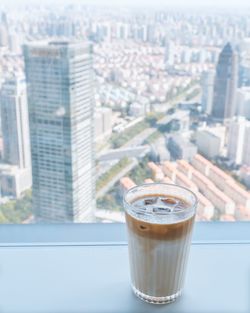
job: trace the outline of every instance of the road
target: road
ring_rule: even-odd
[[[188,113],[187,111],[178,111],[171,115],[168,115],[158,121],[156,127],[154,128],[148,128],[143,131],[137,135],[132,139],[120,148],[118,149],[108,150],[105,154],[101,155],[99,155],[99,161],[101,161],[102,170],[99,171],[98,176],[99,177],[106,172],[119,161],[114,161],[114,157],[120,159],[126,155],[125,151],[130,151],[127,149],[132,148],[139,148],[144,141],[153,133],[155,132],[160,125],[168,124],[171,120],[176,119],[181,119],[185,117]],[[109,159],[107,158],[110,157]]]
[[[155,132],[157,127],[151,127],[144,130],[137,135],[119,148],[120,149],[115,149],[118,151],[122,151],[122,149],[130,147],[137,147],[143,144],[143,143],[149,136]],[[172,119],[180,119],[186,115],[188,113],[182,112],[177,112],[171,115],[168,115],[161,119],[157,122],[157,126],[162,125],[160,124],[165,124],[169,123]],[[198,85],[195,85],[189,89],[184,95],[180,95],[171,105],[168,101],[166,104],[162,104],[163,106],[166,105],[166,110],[172,107],[181,101],[181,99],[185,99],[187,92],[191,93],[192,91],[198,87]],[[104,153],[106,154],[111,153],[115,150],[109,150]],[[98,158],[98,159],[102,157],[101,153],[100,155],[99,153]]]
[[[150,151],[150,147],[148,145],[144,145],[142,146],[140,145],[135,147],[121,148],[115,149],[111,149],[104,153],[99,156],[99,161],[107,161],[124,158],[125,157],[140,157],[144,156]]]
[[[173,115],[168,115],[164,117],[157,122],[157,126],[164,125],[168,124],[171,120],[177,119],[180,120],[189,114],[189,112],[187,111],[178,111],[172,114]]]
[[[115,156],[124,157],[123,153],[124,149],[136,147],[141,146],[146,139],[152,134],[156,131],[158,126],[168,124],[171,120],[175,119],[179,119],[180,120],[188,114],[189,114],[188,111],[178,111],[171,115],[167,115],[161,119],[157,122],[156,127],[151,127],[144,130],[134,137],[121,147],[115,152],[114,150],[110,150],[106,151],[105,155],[110,154],[111,157]],[[119,175],[119,178],[115,177],[112,181],[108,182],[107,189],[104,193],[102,190],[106,189],[102,189],[100,195],[99,196],[99,192],[97,193],[97,197],[100,197],[106,193],[122,176],[123,175]],[[104,170],[99,172],[98,177],[105,172],[106,172],[116,163],[112,162],[113,158],[111,159],[110,160],[110,164],[108,164],[109,161],[105,163],[105,168]],[[195,84],[190,90],[191,93],[193,89],[197,88],[198,87]],[[181,96],[176,100],[175,104],[180,102]],[[98,158],[100,161],[101,155],[99,153]],[[186,94],[185,93],[182,98],[186,98]],[[129,171],[125,171],[124,175],[127,175],[125,174]],[[173,104],[172,107],[174,106]],[[168,108],[170,107],[169,105]]]

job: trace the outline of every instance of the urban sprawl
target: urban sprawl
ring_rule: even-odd
[[[69,5],[4,7],[0,6],[0,223],[71,222],[124,222],[122,196],[125,191],[138,184],[157,182],[174,183],[190,189],[197,195],[199,202],[196,219],[200,221],[231,221],[250,220],[250,10],[235,11],[216,9],[190,11],[179,8],[121,8]]]

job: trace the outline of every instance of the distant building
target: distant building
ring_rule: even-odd
[[[164,58],[165,64],[166,66],[170,66],[174,65],[175,61],[175,46],[173,42],[171,41],[167,41],[165,47],[165,53]]]
[[[216,166],[212,166],[210,169],[208,177],[220,190],[224,191],[225,189],[226,183],[230,181],[233,181],[233,178],[226,173],[222,170]]]
[[[172,181],[175,182],[176,176],[176,166],[172,163],[168,161],[164,161],[162,167],[164,175]]]
[[[197,147],[193,144],[187,140],[182,137],[178,135],[174,135],[169,138],[167,145],[168,149],[170,152],[172,158],[177,160],[178,159],[183,159],[188,160],[190,161],[194,156],[197,152]]]
[[[148,162],[148,164],[147,164],[149,169],[151,170],[153,179],[156,181],[162,180],[164,177],[164,175],[162,169],[157,165],[153,162]]]
[[[3,160],[7,163],[18,166],[20,168],[31,168],[30,144],[29,125],[28,111],[27,98],[26,83],[23,75],[17,75],[7,79],[4,83],[3,82],[0,98],[2,126],[3,148]]]
[[[0,164],[0,196],[8,197],[13,198],[20,198],[26,190],[30,188],[31,186],[31,171],[24,168],[20,169],[18,166],[6,164]]]
[[[250,187],[250,166],[244,165],[240,168],[240,177],[244,183],[249,189]]]
[[[184,174],[181,172],[177,170],[176,173],[175,183],[178,185],[182,186],[191,190],[194,192],[198,192],[198,188],[196,184],[192,181]]]
[[[111,108],[103,107],[99,107],[101,108],[96,108],[94,116],[95,132],[95,141],[99,141],[104,139],[110,136],[112,132],[112,110]]]
[[[192,178],[192,173],[196,170],[185,160],[177,160],[177,166],[178,170],[184,174],[190,179]]]
[[[220,190],[214,186],[208,186],[204,193],[205,197],[213,203],[215,207],[219,210],[221,214],[229,214],[234,215],[235,211],[235,204],[233,200],[226,195]]]
[[[9,196],[15,198],[20,197],[25,190],[31,188],[32,183],[31,170],[30,140],[29,127],[26,84],[23,74],[17,75],[8,78],[4,83],[3,82],[0,98],[2,126],[3,150],[3,161],[8,164],[0,166],[1,192],[2,196]]]
[[[233,49],[230,43],[227,43],[220,54],[216,69],[216,74],[214,84],[212,113],[211,114],[215,119],[222,120],[233,117],[236,112],[236,106],[235,101],[238,76],[238,62],[237,55]]]
[[[239,86],[242,87],[246,86],[250,86],[250,61],[248,60],[243,60],[240,65],[239,74]],[[248,54],[249,56],[249,51]]]
[[[250,209],[248,209],[242,206],[239,206],[236,211],[235,213],[236,219],[242,221],[242,220],[249,221],[250,219]]]
[[[207,177],[198,171],[196,170],[192,172],[192,181],[198,186],[199,190],[203,193],[205,193],[208,188],[211,187],[215,187],[211,180]]]
[[[146,106],[144,104],[136,102],[132,103],[129,107],[129,115],[136,117],[144,116],[146,113]]]
[[[214,86],[215,72],[211,70],[207,72],[205,72],[203,73],[202,78],[202,111],[209,115],[210,115],[212,111],[213,99],[213,92]]]
[[[248,192],[244,189],[237,183],[233,180],[232,180],[225,182],[225,184],[224,193],[230,197],[236,204],[241,205],[246,208],[249,209],[250,209],[250,193]]]
[[[243,155],[243,150],[245,143],[245,139],[246,121],[244,117],[238,117],[231,120],[229,125],[228,138],[228,145],[227,154],[228,158],[232,160],[235,164],[240,164],[242,163]]]
[[[242,164],[244,164],[250,166],[250,122],[248,122],[248,123],[245,130],[245,135],[244,140],[243,151]]]
[[[200,154],[197,154],[193,157],[192,162],[193,167],[199,171],[206,176],[208,176],[211,168],[214,165]]]
[[[204,130],[202,131],[198,131],[196,135],[196,144],[198,148],[198,151],[210,159],[213,158],[214,158],[220,154],[221,148],[221,141],[220,137],[217,136],[208,130]]]
[[[214,215],[214,205],[203,195],[199,192],[195,192],[196,195],[198,200],[197,215],[199,219],[199,220],[203,220],[207,221],[211,220]]]
[[[163,161],[170,160],[170,154],[167,148],[166,147],[165,138],[161,137],[159,139],[154,142],[154,143],[150,145],[151,149],[151,154],[152,158],[158,162],[162,163]]]
[[[131,179],[128,177],[124,177],[120,179],[120,186],[121,190],[120,191],[122,196],[124,193],[125,192],[132,188],[136,186],[135,182]]]
[[[250,87],[244,87],[237,89],[236,98],[237,110],[237,114],[240,116],[242,116],[248,119],[250,119]],[[250,76],[250,73],[249,74]]]
[[[154,24],[151,24],[147,25],[147,41],[151,43],[154,43],[155,41],[155,26]]]
[[[8,31],[7,27],[3,24],[0,24],[0,47],[7,47],[8,45]]]

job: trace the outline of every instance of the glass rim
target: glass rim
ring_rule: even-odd
[[[190,193],[193,197],[194,199],[194,203],[193,203],[186,209],[179,210],[178,213],[176,212],[171,212],[165,213],[165,215],[174,214],[182,213],[182,212],[194,209],[194,213],[195,212],[198,204],[198,199],[195,193],[191,190],[185,187],[179,185],[167,183],[157,182],[155,183],[145,183],[138,185],[135,186],[127,190],[123,195],[123,203],[125,206],[126,209],[126,205],[127,206],[133,209],[134,207],[132,203],[130,203],[126,200],[126,196],[131,192],[135,190],[140,187],[145,187],[158,185],[165,186],[173,186],[186,191]],[[127,212],[127,209],[124,210]]]

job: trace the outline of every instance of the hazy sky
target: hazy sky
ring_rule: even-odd
[[[199,6],[197,7],[206,6],[214,6],[218,7],[218,6],[227,8],[230,7],[250,7],[250,0],[0,0],[0,5],[9,5],[14,6],[12,5],[29,4],[48,4],[52,3],[54,4],[77,3],[97,5],[123,5],[143,6],[147,5],[154,6],[181,6],[185,7],[192,6]]]

